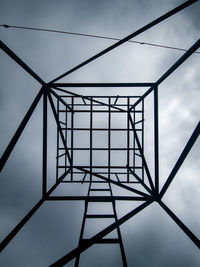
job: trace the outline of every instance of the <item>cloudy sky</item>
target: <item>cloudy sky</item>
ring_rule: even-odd
[[[19,0],[0,0],[0,25],[4,24],[52,29],[123,38],[183,2],[182,0],[122,0],[99,1],[85,0],[37,0],[33,1]],[[48,202],[43,205],[0,255],[0,266],[47,266],[77,246],[84,206],[78,202]],[[194,54],[159,87],[160,135],[160,181],[163,185],[199,120],[200,108],[199,83],[200,63],[200,54]],[[152,266],[188,266],[195,267],[199,266],[200,258],[199,250],[159,206],[155,203],[121,226],[121,230],[129,266],[141,267]],[[2,240],[41,197],[42,106],[40,102],[0,176],[0,240]],[[46,82],[51,80],[91,56],[114,43],[110,40],[102,40],[68,35],[0,28],[1,40],[23,60]],[[183,52],[130,43],[126,43],[62,80],[68,82],[154,82],[177,60],[182,56]],[[40,84],[36,81],[2,51],[0,51],[0,153],[2,154],[24,115],[40,88]],[[163,200],[180,219],[199,237],[200,221],[199,211],[200,197],[200,182],[198,168],[200,164],[199,153],[199,141],[198,139],[163,199]],[[136,40],[189,49],[199,38],[200,12],[200,3],[198,2],[135,38]],[[105,253],[105,248],[94,246],[82,255],[80,265],[85,267],[100,266],[121,266],[120,247],[107,245]],[[81,94],[108,95],[133,95],[133,89],[113,89],[89,90],[71,89]],[[55,162],[55,123],[49,113],[49,163]],[[151,123],[147,121],[145,154],[151,167]],[[119,217],[134,208],[138,203],[125,203],[117,203]],[[53,163],[48,167],[48,177],[51,182],[55,174]],[[146,118],[151,117],[151,97],[147,103]],[[96,230],[93,225],[90,230]],[[67,266],[73,266],[71,261]],[[85,189],[80,189],[82,194]]]

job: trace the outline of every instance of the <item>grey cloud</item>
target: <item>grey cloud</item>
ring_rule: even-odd
[[[65,30],[123,37],[154,19],[184,1],[164,1],[158,0],[140,1],[10,1],[0,1],[1,24],[12,24]],[[80,231],[83,209],[83,203],[47,203],[34,215],[30,221],[9,245],[0,256],[0,265],[9,267],[18,266],[47,266],[54,261],[77,246]],[[121,227],[129,266],[143,267],[148,266],[190,266],[195,267],[199,266],[199,252],[185,235],[159,206],[153,205],[126,223]],[[164,182],[192,131],[199,118],[199,100],[198,96],[199,86],[199,55],[194,55],[188,61],[167,80],[159,89],[161,117],[161,155],[162,183]],[[41,169],[41,134],[42,121],[40,104],[1,175],[0,188],[1,208],[1,240],[24,215],[40,197]],[[1,39],[35,70],[40,76],[46,80],[52,79],[66,70],[111,44],[111,42],[67,36],[0,28]],[[116,81],[138,81],[155,80],[161,75],[180,57],[182,53],[137,45],[125,44],[125,45],[68,77],[66,81],[95,81],[99,82]],[[2,153],[40,86],[19,67],[6,55],[1,50],[0,110],[1,114],[1,153]],[[197,212],[190,212],[199,203],[198,190],[198,161],[194,159],[199,156],[199,143],[197,143],[190,156],[183,171],[175,179],[164,200],[194,232],[198,234],[199,221]],[[199,2],[172,18],[137,38],[145,41],[158,42],[169,45],[188,46],[194,42],[199,34]],[[50,129],[49,144],[49,175],[52,183],[55,172],[54,168],[55,160],[55,125],[51,116],[49,120]],[[119,248],[107,248],[106,255],[101,247],[99,253],[101,258],[105,257],[105,266],[121,266]],[[95,255],[98,246],[94,246],[81,256],[83,267],[102,266],[99,257]],[[84,90],[84,94],[132,94],[131,89],[122,91],[118,90],[92,90]],[[118,211],[120,216],[133,208],[130,204],[118,204]],[[170,105],[174,99],[178,99],[177,104],[170,111]],[[190,172],[191,165],[193,180],[185,178]],[[180,110],[187,110],[188,116],[184,117]],[[65,192],[64,188],[58,189],[59,194]],[[83,94],[82,90],[74,89],[74,91]],[[147,154],[150,165],[152,158]],[[191,193],[194,197],[190,203]],[[74,266],[71,262],[66,266]],[[86,189],[81,189],[81,194]],[[186,32],[191,26],[190,32]],[[145,153],[151,150],[147,148]],[[72,189],[71,194],[76,191]]]

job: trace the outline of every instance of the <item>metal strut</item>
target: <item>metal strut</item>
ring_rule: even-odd
[[[101,193],[101,197],[102,196],[110,197],[110,200],[104,201],[107,203],[111,203],[112,209],[111,207],[110,214],[102,214],[97,208],[95,214],[91,213],[88,209],[88,207],[93,207],[98,206],[97,203],[102,203],[102,201],[98,201],[94,202],[94,201],[85,200],[85,208],[82,223],[79,240],[79,246],[83,245],[84,243],[89,241],[89,238],[87,236],[86,223],[92,220],[97,226],[99,222],[106,222],[111,220],[116,223],[118,221],[116,208],[115,204],[115,200],[113,198],[112,188],[110,182],[106,182],[104,183],[104,187],[98,188],[95,187],[95,182],[91,181],[88,188],[88,192],[87,196],[90,197],[95,195],[93,194],[96,194]],[[119,225],[117,225],[116,230],[116,234],[118,235],[114,238],[100,238],[102,239],[96,241],[95,244],[118,244],[120,247],[122,262],[124,267],[128,267],[125,252]],[[74,267],[78,267],[79,266],[80,258],[80,254],[78,254],[76,258]]]

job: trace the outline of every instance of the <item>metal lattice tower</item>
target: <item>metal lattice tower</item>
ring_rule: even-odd
[[[79,267],[80,254],[95,244],[104,245],[119,245],[122,259],[123,266],[128,266],[126,258],[120,229],[120,225],[127,221],[152,203],[157,202],[199,249],[200,241],[188,228],[163,202],[162,198],[173,180],[200,134],[200,121],[197,125],[177,161],[163,187],[159,187],[159,168],[158,93],[159,85],[200,47],[200,39],[154,83],[58,83],[57,81],[87,64],[171,16],[197,1],[197,0],[188,1],[165,14],[123,39],[51,81],[46,83],[12,51],[1,41],[0,48],[41,84],[42,87],[26,114],[7,147],[0,160],[0,169],[2,170],[39,102],[43,98],[43,144],[42,197],[38,202],[0,244],[0,251],[3,250],[45,201],[72,200],[84,201],[85,205],[84,213],[78,246],[50,266],[62,266],[75,258],[75,266]],[[47,185],[47,138],[48,104],[51,108],[57,127],[57,147],[55,184],[49,189]],[[152,175],[145,157],[144,137],[145,111],[145,100],[151,93],[153,97],[153,121],[152,125],[154,136],[153,148],[154,152],[154,171]],[[144,94],[127,96],[118,95],[110,96],[89,96],[76,94],[68,89],[73,87],[86,88],[93,87],[97,88],[124,87],[137,88],[145,90]],[[66,195],[58,196],[54,194],[55,189],[64,184],[74,184],[80,187],[87,184],[87,193],[83,196],[72,196]],[[117,200],[143,201],[140,206],[118,219],[116,204]],[[97,221],[106,220],[110,222],[104,229],[91,236],[87,236],[86,225],[89,220]],[[90,213],[89,206],[97,204],[106,203],[110,205],[111,209],[109,213],[104,213],[95,207],[95,213]],[[129,194],[120,195],[113,190],[112,185],[127,191]],[[100,135],[106,136],[106,141],[102,146],[97,140]],[[123,122],[123,126],[116,123],[116,117],[120,115]],[[112,237],[107,236],[115,230],[116,235]],[[118,155],[123,155],[122,159],[118,162]],[[119,139],[123,143],[123,147],[119,145]],[[82,145],[76,140],[83,140]],[[101,113],[101,118],[97,117]],[[98,162],[101,157],[102,162]],[[100,152],[102,156],[98,157]]]

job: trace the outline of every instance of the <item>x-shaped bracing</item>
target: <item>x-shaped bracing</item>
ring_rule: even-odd
[[[158,162],[159,158],[158,149],[158,96],[157,91],[159,85],[200,47],[200,39],[167,71],[154,83],[135,83],[111,84],[107,83],[91,84],[83,84],[55,83],[60,79],[79,69],[92,61],[105,54],[164,20],[180,11],[199,0],[189,0],[153,21],[111,46],[56,78],[52,82],[46,83],[26,64],[0,40],[0,48],[6,53],[26,71],[36,80],[42,85],[42,87],[31,105],[7,147],[0,160],[0,171],[2,170],[35,109],[43,96],[43,184],[42,197],[38,202],[8,235],[0,244],[0,252],[4,249],[26,223],[45,201],[59,199],[59,197],[53,197],[51,194],[71,170],[73,168],[72,163],[56,111],[52,97],[56,98],[72,112],[74,112],[71,108],[55,91],[64,91],[69,94],[82,97],[83,101],[86,99],[90,101],[90,98],[59,88],[60,87],[78,87],[82,86],[87,87],[96,86],[94,87],[113,86],[131,87],[138,86],[151,86],[138,100],[130,109],[129,112],[133,109],[148,95],[153,91],[154,93],[154,109],[155,119],[154,124],[155,140],[155,182],[154,184],[145,158],[142,152],[139,140],[137,133],[134,129],[134,125],[130,113],[129,114],[130,123],[132,125],[136,140],[144,165],[148,181],[148,185],[127,165],[128,169],[146,191],[147,193],[134,189],[129,186],[121,184],[121,183],[92,172],[92,175],[121,187],[122,188],[133,192],[137,196],[127,197],[113,197],[113,200],[126,200],[143,201],[142,204],[94,236],[51,265],[52,266],[62,266],[84,251],[116,228],[141,211],[155,201],[163,208],[166,212],[177,224],[193,242],[200,249],[200,241],[183,223],[163,202],[162,199],[167,190],[200,134],[200,121],[197,125],[165,183],[161,190],[159,190],[159,166]],[[63,144],[65,148],[70,167],[61,177],[57,179],[56,183],[47,192],[47,101],[49,101]],[[70,200],[88,200],[88,197],[66,197],[61,199]],[[119,110],[123,110],[111,104],[110,107]],[[82,168],[78,168],[85,173],[90,172]],[[104,105],[109,105],[99,101],[92,100]],[[92,198],[101,199],[101,197],[90,197]]]

